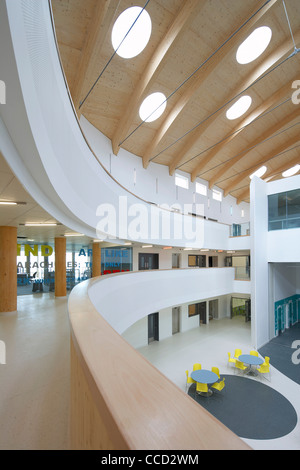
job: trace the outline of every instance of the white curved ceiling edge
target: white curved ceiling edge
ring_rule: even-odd
[[[137,203],[147,214],[148,220],[157,220],[166,219],[167,224],[170,216],[173,225],[178,215],[143,201],[127,191],[111,178],[94,156],[84,138],[73,110],[67,90],[60,64],[53,32],[48,0],[17,0],[13,2],[1,0],[1,56],[5,58],[5,71],[3,79],[7,81],[7,104],[1,107],[2,119],[20,159],[17,165],[4,148],[3,154],[20,181],[42,207],[64,224],[75,230],[95,238],[98,220],[97,211],[99,204],[108,204],[115,208],[119,208],[120,197],[126,198],[128,207],[135,208]],[[182,237],[172,241],[172,246],[191,246],[184,233]],[[127,233],[127,219],[116,219],[119,224],[118,233]],[[129,233],[126,239],[149,243],[151,236],[150,232],[146,238],[134,239]],[[154,240],[156,245],[166,245],[167,241],[156,236]],[[190,216],[183,216],[187,221],[186,227],[190,226]],[[201,241],[197,247],[204,246]]]

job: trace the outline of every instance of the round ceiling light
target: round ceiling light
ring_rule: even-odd
[[[247,64],[253,61],[261,55],[265,50],[269,44],[271,40],[272,35],[272,31],[268,26],[263,26],[254,30],[247,38],[239,47],[236,54],[236,59],[239,64]]]
[[[159,118],[163,113],[166,107],[166,97],[163,93],[159,92],[155,92],[147,97],[145,99],[140,107],[139,114],[142,121],[147,122],[151,122]]]
[[[259,177],[259,178],[263,176],[267,170],[267,167],[265,166],[263,166],[257,170],[251,175],[250,174],[250,179],[251,179],[255,176]]]
[[[112,40],[112,44],[116,52],[120,57],[129,59],[134,57],[141,53],[148,43],[151,35],[152,27],[151,19],[147,11],[135,6],[127,9],[120,15],[113,26],[111,40]]]
[[[242,97],[237,101],[227,110],[226,115],[227,119],[232,120],[236,119],[240,117],[248,110],[251,105],[252,101],[251,97],[247,95],[246,95]]]
[[[285,177],[289,177],[295,175],[300,169],[300,165],[298,164],[296,165],[282,173],[282,176]]]

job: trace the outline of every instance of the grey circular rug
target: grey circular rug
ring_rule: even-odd
[[[297,415],[295,409],[287,399],[281,394],[258,379],[254,380],[244,377],[232,375],[226,375],[222,374],[221,379],[225,376],[225,386],[222,391],[216,391],[209,397],[202,396],[196,393],[195,388],[195,383],[191,385],[188,391],[189,395],[214,416],[236,434],[240,437],[244,438],[260,440],[275,439],[287,435],[293,430],[297,423]]]

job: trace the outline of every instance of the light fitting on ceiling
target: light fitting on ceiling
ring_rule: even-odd
[[[227,110],[226,115],[227,119],[232,120],[236,119],[240,117],[248,110],[252,103],[252,99],[250,96],[246,95],[244,96],[243,96],[237,101]]]
[[[152,27],[151,19],[147,11],[140,7],[135,6],[127,9],[120,15],[113,26],[111,39],[113,47],[118,55],[123,58],[129,59],[134,57],[141,53],[148,43],[151,35]]]
[[[282,173],[282,176],[285,177],[289,177],[295,175],[298,171],[299,173],[300,167],[300,165],[298,164],[296,165]]]
[[[272,31],[268,26],[263,26],[254,30],[247,38],[239,47],[236,54],[236,59],[239,64],[247,64],[253,61],[259,57],[266,49],[271,41],[272,35]]]
[[[57,223],[25,223],[24,225],[28,227],[44,227],[57,226]],[[19,224],[22,225],[24,224]]]
[[[142,121],[147,122],[151,122],[159,118],[163,113],[166,107],[166,97],[163,93],[159,92],[155,92],[150,95],[145,99],[140,107],[139,114]]]
[[[250,174],[250,179],[251,179],[255,176],[259,177],[259,178],[264,175],[267,170],[267,167],[265,166],[263,166],[257,170],[251,175]]]

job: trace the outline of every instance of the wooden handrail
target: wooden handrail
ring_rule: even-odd
[[[71,330],[71,449],[130,450],[164,450],[187,449],[191,450],[218,449],[246,450],[251,448],[161,373],[120,336],[106,321],[95,308],[89,298],[88,291],[90,286],[101,281],[101,277],[80,283],[71,292],[68,305]]]

